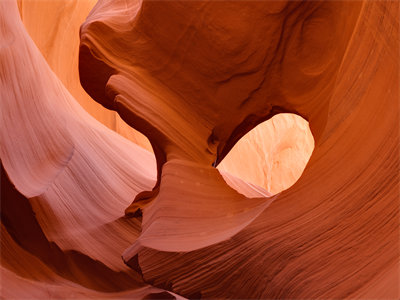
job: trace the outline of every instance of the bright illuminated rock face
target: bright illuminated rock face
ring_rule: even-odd
[[[98,1],[80,30],[79,74],[82,85],[92,98],[107,108],[117,111],[128,124],[148,137],[156,157],[103,126],[82,109],[70,92],[82,103],[83,91],[66,78],[61,65],[57,79],[23,27],[15,1],[0,1],[0,60],[1,96],[0,131],[2,171],[2,280],[9,288],[2,290],[3,297],[16,298],[31,296],[37,298],[71,296],[90,298],[107,297],[156,298],[182,295],[191,298],[398,298],[399,214],[398,52],[399,4],[394,1],[253,2],[219,1]],[[308,120],[316,145],[304,173],[292,187],[273,197],[266,191],[215,168],[242,136],[277,113],[296,113]]]
[[[292,114],[279,114],[257,126],[249,132],[236,144],[218,167],[219,170],[223,170],[244,180],[262,187],[272,194],[278,193],[292,186],[298,179],[301,175],[309,159],[314,148],[314,141],[307,122],[299,116]]]
[[[24,0],[18,2],[21,18],[29,34],[39,49],[53,71],[72,95],[87,112],[108,127],[112,129],[146,149],[151,150],[151,146],[146,138],[135,130],[130,127],[114,112],[105,109],[91,99],[83,89],[79,81],[78,67],[79,47],[79,28],[86,17],[97,1],[93,0]]]

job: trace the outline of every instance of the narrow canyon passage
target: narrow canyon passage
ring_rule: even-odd
[[[0,5],[0,105],[1,211],[1,297],[7,299],[310,299],[399,299],[399,88],[399,1],[218,1],[142,0],[1,0]]]

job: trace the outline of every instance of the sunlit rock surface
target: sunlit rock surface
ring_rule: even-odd
[[[95,0],[18,0],[18,6],[22,20],[29,34],[39,49],[53,71],[72,95],[87,112],[108,127],[112,129],[146,149],[151,151],[151,146],[146,138],[135,130],[130,127],[114,112],[109,111],[103,108],[97,103],[91,99],[83,89],[79,81],[78,69],[79,39],[79,28],[96,2]]]
[[[77,51],[68,56],[68,45],[77,45],[76,35],[60,30],[69,24],[76,29],[93,3],[53,4],[45,8],[33,2],[0,1],[0,60],[1,106],[0,131],[2,171],[1,295],[6,298],[143,298],[152,299],[180,297],[195,298],[367,298],[398,299],[399,276],[399,159],[398,100],[399,6],[397,1],[252,2],[196,1],[98,1],[80,29],[79,64],[80,83],[92,98],[107,108],[117,111],[129,125],[147,136],[156,156],[113,132],[116,115],[96,107],[77,83]],[[268,143],[265,152],[276,151],[275,161],[284,161],[286,145],[305,145],[304,154],[314,150],[304,172],[295,184],[274,197],[262,185],[274,193],[286,188],[284,173],[269,181],[257,175],[254,186],[226,172],[229,155],[242,155],[256,166],[265,154],[259,150],[254,155],[247,149],[229,152],[239,140],[259,124],[280,113],[296,113],[307,119],[314,138],[295,144],[289,134],[276,137],[276,131],[269,131],[272,140],[281,144]],[[58,19],[42,23],[54,31],[54,40],[44,38],[29,20],[49,9],[53,19],[63,5],[65,9]],[[243,178],[254,176],[241,161],[231,169]],[[302,155],[298,160],[298,177],[309,157]],[[40,49],[36,48],[20,19],[20,14]],[[261,146],[255,136],[250,146]],[[82,106],[110,129],[92,118]],[[292,128],[290,123],[279,128]]]
[[[272,194],[278,193],[288,188],[296,182],[301,175],[309,159],[314,148],[314,141],[307,122],[299,116],[292,114],[279,114],[257,126],[245,135],[233,148],[218,167],[219,170],[226,171],[231,174],[264,188]]]

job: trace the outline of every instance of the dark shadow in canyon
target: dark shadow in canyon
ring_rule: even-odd
[[[39,259],[58,275],[87,288],[104,292],[114,292],[127,290],[136,288],[147,285],[141,280],[141,276],[132,270],[128,273],[114,271],[102,263],[78,251],[72,250],[62,251],[57,244],[48,240],[42,230],[37,220],[31,205],[28,199],[16,190],[14,186],[9,179],[3,166],[1,163],[1,221],[10,235],[17,244],[22,248]],[[23,277],[27,276],[20,273],[16,267],[13,272]],[[2,251],[1,260],[5,259]]]

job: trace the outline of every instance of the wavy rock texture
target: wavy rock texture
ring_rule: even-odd
[[[16,3],[9,1],[1,1],[1,48],[0,52],[1,98],[1,160],[7,174],[2,170],[1,181],[2,251],[2,296],[9,298],[101,298],[105,297],[128,298],[139,298],[165,292],[145,284],[137,273],[126,267],[120,259],[120,254],[133,241],[140,231],[140,222],[121,218],[121,213],[137,192],[153,186],[155,163],[151,154],[106,128],[87,114],[68,92],[50,69],[20,22]]]
[[[144,133],[153,145],[158,164],[158,180],[153,192],[144,196],[153,200],[152,204],[144,209],[143,231],[138,239],[123,255],[127,263],[142,273],[146,281],[188,296],[199,295],[210,297],[313,298],[372,297],[378,294],[384,297],[396,297],[398,276],[398,155],[398,4],[394,2],[270,2],[266,2],[181,1],[146,1],[142,3],[119,1],[99,1],[81,28],[80,71],[82,85],[94,99],[106,107],[117,111],[127,123]],[[251,222],[237,233],[220,215],[221,224],[209,222],[207,208],[189,210],[195,205],[189,199],[211,199],[212,195],[202,194],[208,189],[190,189],[190,195],[180,201],[170,195],[180,195],[179,178],[192,178],[208,187],[209,177],[194,177],[197,170],[220,162],[237,140],[257,124],[279,112],[295,112],[309,120],[316,145],[308,167],[296,185],[279,195],[271,207],[251,217]],[[126,212],[133,213],[139,206],[134,203]],[[194,224],[202,210],[203,223]]]
[[[96,0],[56,0],[25,0],[18,2],[21,18],[30,36],[38,47],[49,65],[63,84],[84,109],[101,122],[118,133],[146,149],[152,151],[151,146],[146,137],[127,125],[115,112],[105,109],[90,98],[80,85],[78,71],[79,27],[95,4]],[[218,168],[228,172],[245,180],[266,188],[270,192],[277,193],[289,187],[296,181],[303,171],[313,147],[313,140],[306,127],[304,120],[285,114],[280,114],[272,122],[268,121],[260,125],[245,137],[241,141]],[[247,161],[251,160],[251,168],[241,166],[241,161]],[[269,142],[271,138],[275,138],[273,144]],[[255,155],[258,159],[254,160]]]
[[[79,70],[82,86],[99,103],[118,112],[127,123],[148,137],[156,157],[97,122],[78,104],[47,64],[23,27],[16,2],[0,1],[1,155],[2,166],[2,284],[4,297],[164,298],[184,296],[190,298],[398,298],[399,226],[399,161],[398,102],[399,4],[394,1],[327,2],[147,1],[100,0],[96,4],[81,28]],[[276,196],[215,168],[241,137],[259,124],[279,113],[296,113],[308,120],[315,140],[315,149],[303,174],[293,186]]]
[[[78,67],[79,41],[79,27],[95,4],[97,0],[19,0],[18,3],[21,18],[29,34],[39,49],[53,71],[72,95],[87,112],[108,127],[146,149],[151,150],[151,146],[146,137],[130,127],[114,112],[105,109],[91,99],[83,89],[79,81]]]
[[[138,192],[151,188],[155,181],[155,163],[153,155],[109,130],[89,116],[70,94],[51,70],[30,38],[20,20],[16,4],[12,1],[1,1],[1,8],[1,104],[1,129],[2,193],[2,257],[2,296],[9,298],[65,298],[164,298],[180,297],[145,284],[138,273],[126,267],[120,257],[122,252],[136,239],[140,232],[140,221],[123,218],[123,212]],[[269,195],[262,189],[248,184],[229,175],[224,175],[231,185],[242,193],[253,197]],[[259,203],[257,213],[268,203]]]

